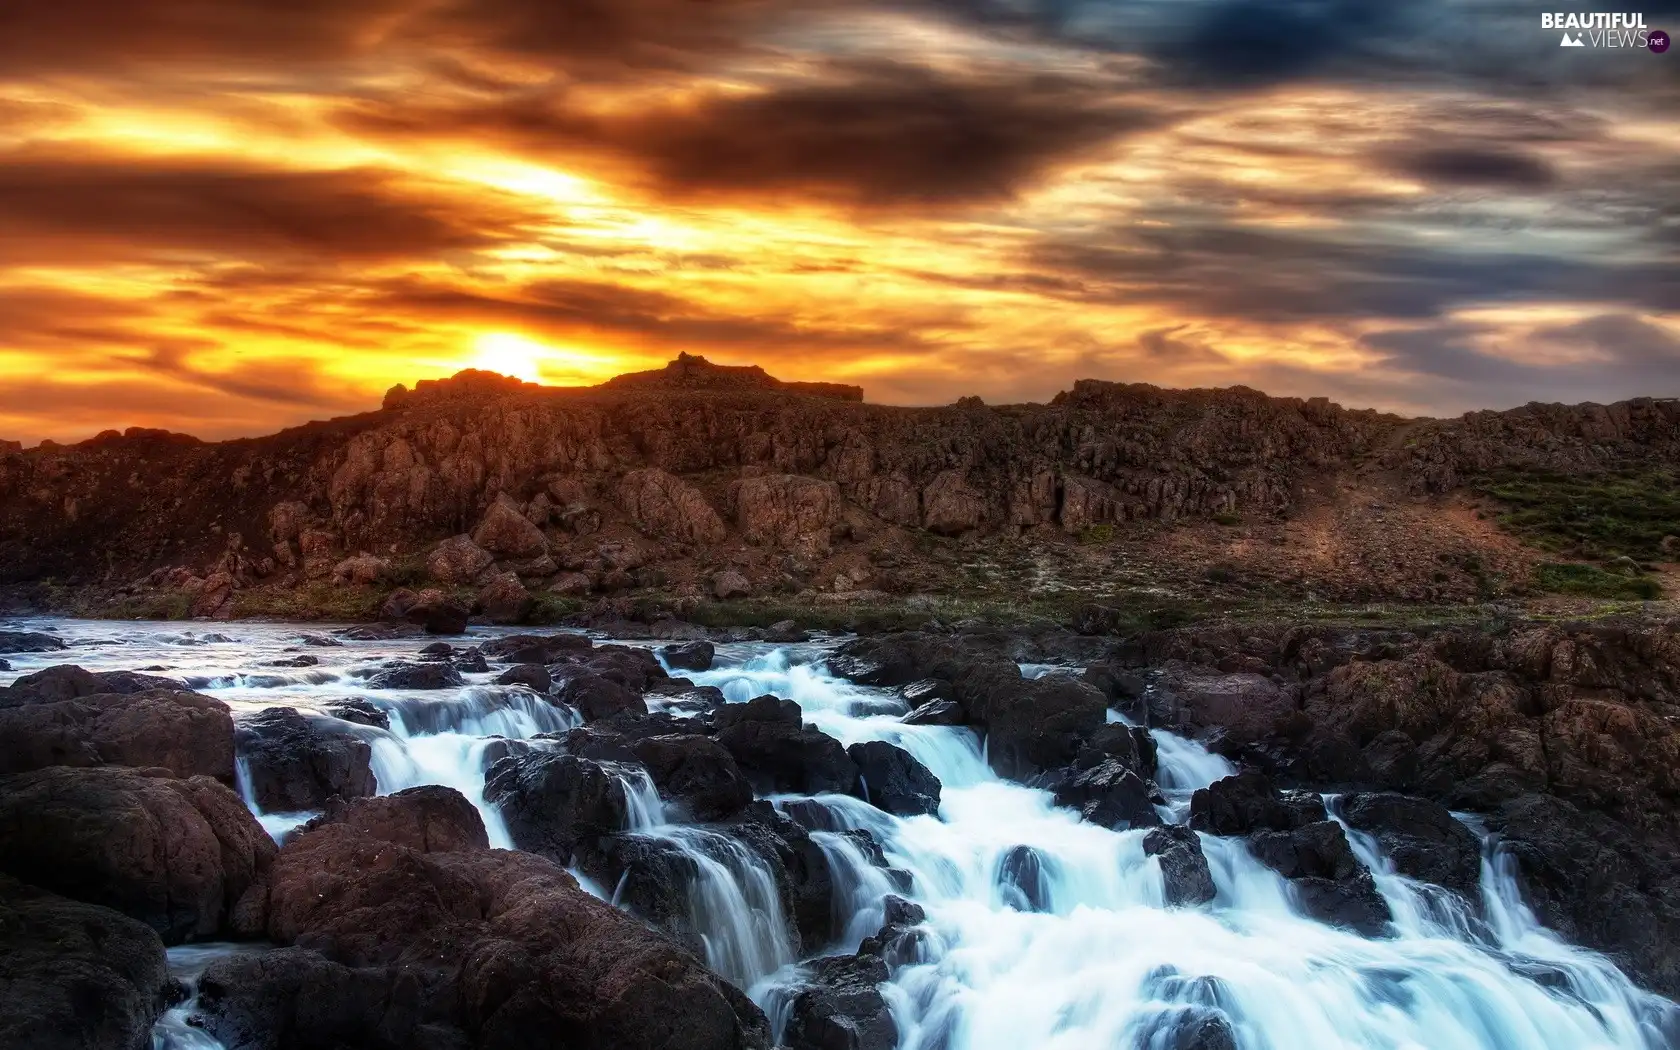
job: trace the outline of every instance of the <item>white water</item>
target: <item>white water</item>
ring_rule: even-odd
[[[1165,909],[1158,864],[1142,853],[1140,832],[1115,833],[1080,822],[1041,792],[999,780],[987,769],[979,740],[967,729],[899,724],[903,704],[888,693],[831,679],[819,668],[820,647],[721,646],[719,668],[687,677],[718,687],[735,703],[768,692],[800,701],[808,720],[845,743],[882,738],[910,750],[944,782],[939,815],[895,818],[856,799],[822,796],[830,827],[869,829],[892,865],[912,874],[909,892],[928,914],[919,960],[897,968],[885,990],[906,1050],[1171,1050],[1173,1021],[1223,1015],[1243,1050],[1648,1050],[1669,1047],[1680,1024],[1672,1004],[1638,990],[1605,959],[1562,942],[1539,925],[1522,901],[1513,862],[1490,840],[1483,863],[1481,916],[1444,893],[1397,875],[1368,836],[1350,836],[1395,914],[1394,936],[1371,940],[1296,916],[1284,881],[1254,861],[1239,841],[1201,836],[1219,894],[1208,907]],[[49,623],[79,643],[71,652],[10,657],[20,672],[63,661],[99,669],[167,664],[164,674],[197,676],[239,712],[279,704],[318,709],[332,699],[364,695],[392,714],[391,733],[370,730],[381,792],[426,782],[457,786],[499,825],[482,800],[482,753],[489,735],[524,737],[572,724],[568,711],[470,675],[468,688],[406,695],[366,690],[347,671],[369,659],[414,653],[415,640],[306,649],[322,666],[270,674],[260,668],[296,641],[299,627],[239,624],[215,628],[231,640],[203,642],[172,626]],[[752,851],[716,832],[670,825],[643,774],[624,773],[631,831],[681,845],[701,869],[689,902],[709,964],[750,990],[781,1021],[785,1021],[786,984],[798,980],[774,882]],[[877,925],[891,880],[836,831],[812,834],[831,862],[847,922],[835,950],[850,950]],[[1231,770],[1191,741],[1156,732],[1166,810],[1180,814],[1190,791]],[[1033,903],[998,879],[1006,857],[1023,845],[1037,852],[1042,900]],[[201,1050],[174,1020],[159,1023],[159,1046]]]

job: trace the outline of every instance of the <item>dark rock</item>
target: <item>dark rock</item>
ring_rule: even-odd
[[[548,664],[567,656],[590,650],[594,644],[588,636],[574,633],[557,633],[548,635],[522,634],[509,635],[486,641],[479,647],[488,658],[507,663],[525,663]]]
[[[370,767],[371,747],[336,719],[306,716],[291,708],[273,707],[235,722],[234,744],[250,784],[254,802],[265,812],[296,812],[323,808],[334,796],[350,799],[376,794],[378,784]]]
[[[81,769],[54,767],[0,777],[0,871],[52,892],[115,909],[154,928],[167,944],[225,934],[251,935],[254,918],[242,906],[246,892],[258,883],[274,855],[274,844],[232,790],[206,776],[181,779],[145,771],[110,766]]]
[[[181,681],[124,670],[91,672],[75,665],[54,665],[19,677],[8,687],[0,687],[0,707],[29,703],[51,702],[103,694],[130,694],[157,690],[178,691],[182,685]]]
[[[496,685],[522,685],[540,693],[546,693],[552,685],[552,678],[544,665],[533,663],[515,664],[501,673],[495,680]]]
[[[548,857],[563,865],[570,864],[580,845],[626,829],[628,809],[622,773],[614,766],[567,753],[534,751],[501,759],[487,771],[484,799],[499,809],[516,847]]]
[[[1249,849],[1255,858],[1291,881],[1297,902],[1309,917],[1372,937],[1383,932],[1392,917],[1388,905],[1378,892],[1369,870],[1355,856],[1340,824],[1328,819],[1285,831],[1261,830],[1249,835]]]
[[[1145,834],[1142,844],[1146,855],[1157,857],[1162,872],[1165,901],[1170,907],[1195,906],[1211,902],[1216,896],[1216,887],[1197,834],[1186,827],[1176,825],[1155,827]]]
[[[477,647],[457,652],[452,661],[452,666],[457,670],[463,673],[485,673],[489,671],[489,666],[482,652]]]
[[[766,695],[742,704],[729,704],[719,709],[715,716],[718,729],[717,740],[731,755],[759,793],[854,793],[858,769],[837,740],[812,727],[803,726],[801,709],[796,702]]]
[[[1006,776],[1022,777],[1064,765],[1075,758],[1082,742],[1105,723],[1107,706],[1103,695],[1092,686],[1067,676],[1051,675],[1031,680],[1022,678],[1015,663],[994,656],[974,660],[953,682],[969,723],[986,729],[988,757],[994,769]]]
[[[356,799],[352,801],[334,800],[323,814],[304,825],[304,832],[330,824],[345,824],[374,838],[426,853],[481,849],[489,848],[487,832],[477,809],[456,789],[441,786],[427,785],[403,790],[390,795]]]
[[[1120,712],[1135,723],[1146,724],[1148,720],[1148,711],[1145,699],[1147,684],[1142,675],[1108,664],[1095,664],[1087,667],[1082,674],[1082,680],[1098,689],[1107,700],[1108,706]]]
[[[900,690],[900,695],[913,710],[934,701],[954,699],[951,683],[940,679],[923,679],[904,685]]]
[[[630,752],[648,771],[663,798],[680,806],[691,820],[716,822],[736,815],[753,800],[752,786],[728,750],[708,737],[689,734],[644,737],[630,745]]]
[[[290,668],[304,668],[317,666],[319,662],[318,658],[307,654],[301,654],[296,656],[268,661],[267,666]]]
[[[302,644],[318,647],[342,647],[343,642],[330,636],[309,633],[299,636],[299,640]]]
[[[434,663],[401,664],[378,671],[367,680],[369,688],[384,689],[433,690],[460,687],[465,683],[459,672],[450,666]]]
[[[783,620],[772,624],[764,629],[763,640],[767,642],[782,644],[795,644],[809,641],[810,635],[799,627],[795,621],[789,620]]]
[[[949,726],[966,724],[966,717],[959,703],[950,699],[933,699],[919,705],[900,719],[903,723],[917,725],[944,725]]]
[[[453,661],[456,653],[454,646],[447,642],[439,641],[424,645],[419,651],[418,655],[423,661],[444,662],[449,663]]]
[[[12,1050],[150,1050],[152,1024],[165,1005],[171,987],[164,947],[156,932],[145,924],[101,906],[69,900],[0,876],[0,1045]]]
[[[1187,1005],[1169,1007],[1151,1017],[1139,1028],[1135,1045],[1153,1050],[1237,1050],[1238,1046],[1233,1029],[1227,1017],[1219,1010]]]
[[[708,641],[698,640],[663,647],[658,651],[668,667],[685,670],[704,671],[711,669],[715,653],[712,643]]]
[[[332,715],[345,721],[389,731],[389,714],[364,698],[353,697],[333,701],[325,705],[325,710]]]
[[[0,773],[21,772],[55,765],[76,766],[115,765],[166,769],[179,776],[206,775],[233,782],[233,721],[226,705],[213,698],[177,687],[130,692],[106,692],[115,684],[106,676],[90,676],[79,668],[67,668],[73,674],[38,672],[29,684],[0,692]],[[81,686],[101,690],[90,694],[77,691]]]
[[[585,673],[599,676],[621,685],[637,695],[645,692],[656,682],[665,680],[669,677],[652,652],[644,648],[616,645],[602,645],[586,652],[576,652],[554,663],[550,668],[557,680],[572,674]]]
[[[942,785],[936,776],[907,751],[886,741],[869,741],[851,745],[845,752],[858,768],[860,796],[878,808],[895,815],[906,816],[938,813]]]
[[[883,918],[881,927],[861,943],[858,954],[878,955],[890,968],[924,961],[924,932],[917,929],[926,919],[925,910],[919,905],[895,894],[887,894],[882,898]]]
[[[577,709],[586,720],[592,721],[627,712],[645,715],[647,708],[642,697],[624,685],[596,674],[583,673],[564,679],[558,692],[558,700]]]
[[[879,988],[889,977],[887,966],[879,957],[865,954],[819,958],[808,964],[808,985],[794,995],[789,1007],[789,1018],[784,1040],[787,1050],[890,1050],[898,1044],[898,1030]]]
[[[1095,730],[1080,749],[1074,764],[1079,768],[1090,768],[1109,760],[1116,761],[1146,781],[1154,781],[1158,772],[1158,754],[1156,742],[1147,729],[1118,723],[1107,723]]]
[[[32,653],[64,650],[69,646],[60,639],[52,635],[41,632],[0,631],[0,653]]]
[[[1337,813],[1349,826],[1372,835],[1400,874],[1448,888],[1470,903],[1479,903],[1481,847],[1476,835],[1442,806],[1433,802],[1392,793],[1365,793],[1342,797]]]
[[[1020,844],[1002,854],[996,879],[1004,905],[1020,911],[1043,912],[1051,910],[1051,874],[1054,862],[1032,847]]]
[[[1189,823],[1191,828],[1219,835],[1238,836],[1261,830],[1287,831],[1326,819],[1327,814],[1320,797],[1302,792],[1279,792],[1264,774],[1249,772],[1226,777],[1205,788],[1196,790],[1192,796]]]
[[[451,597],[440,590],[428,588],[419,592],[414,602],[403,612],[403,619],[423,629],[425,633],[436,635],[457,635],[466,632],[471,610],[462,602]]]
[[[1159,794],[1155,787],[1117,760],[1109,758],[1088,769],[1079,770],[1058,780],[1053,788],[1057,804],[1077,809],[1086,821],[1116,830],[1155,826],[1162,823],[1154,803]]]

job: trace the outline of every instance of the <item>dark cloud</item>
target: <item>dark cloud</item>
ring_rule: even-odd
[[[390,173],[371,169],[297,172],[208,161],[0,153],[0,263],[112,261],[194,253],[265,259],[293,257],[370,260],[474,250],[509,240],[537,216],[516,203],[479,192],[469,197],[405,181]]]
[[[1473,186],[1529,190],[1549,187],[1557,181],[1557,173],[1550,163],[1535,155],[1515,150],[1469,146],[1430,148],[1395,156],[1391,162],[1395,170],[1428,182],[1448,185]]]
[[[1005,199],[1055,165],[1105,147],[1120,136],[1160,124],[1155,111],[1117,97],[1111,84],[1046,75],[948,75],[913,66],[882,62],[836,64],[815,76],[753,92],[711,92],[694,101],[597,119],[565,98],[516,94],[497,101],[439,107],[416,106],[408,98],[356,106],[340,117],[345,126],[362,133],[423,137],[489,138],[555,161],[572,163],[591,155],[624,165],[661,195],[754,197],[785,195],[864,207],[964,204]]]

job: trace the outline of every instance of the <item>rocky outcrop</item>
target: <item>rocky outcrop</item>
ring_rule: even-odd
[[[488,835],[477,809],[459,792],[451,788],[429,785],[402,790],[391,795],[332,802],[325,812],[303,827],[305,832],[331,824],[342,824],[381,840],[425,853],[485,849],[489,846]]]
[[[339,719],[305,715],[291,708],[275,707],[238,719],[234,736],[235,749],[254,803],[264,812],[282,813],[321,809],[334,797],[349,800],[375,794],[378,785],[370,766],[371,746]]]
[[[1340,798],[1336,814],[1351,827],[1371,835],[1399,874],[1452,890],[1467,902],[1479,906],[1481,846],[1475,834],[1444,807],[1428,800],[1391,793],[1359,793]]]
[[[857,784],[857,766],[836,739],[802,723],[802,711],[796,702],[766,695],[742,704],[729,704],[716,713],[717,741],[730,753],[756,790],[765,794],[784,792],[814,794],[826,792],[853,793]]]
[[[766,1021],[749,1000],[666,939],[586,892],[558,865],[532,854],[472,848],[418,848],[406,829],[388,839],[386,824],[333,822],[294,836],[273,864],[266,897],[267,933],[284,950],[218,962],[200,980],[200,1023],[232,1050],[261,1046],[289,1050],[351,1044],[388,1050],[419,1045],[491,1047],[553,1043],[597,1050],[759,1050],[769,1042]]]
[[[152,1046],[151,1027],[173,989],[163,945],[154,929],[110,909],[59,897],[0,875],[0,1044],[12,1050],[84,1050],[95,1047],[117,1050],[144,1050]]]
[[[610,765],[567,753],[536,751],[500,759],[487,773],[484,799],[499,810],[516,847],[549,857],[563,865],[571,864],[579,846],[625,829],[628,824],[628,807],[622,774]]]
[[[711,668],[715,654],[714,646],[709,642],[702,640],[693,641],[661,647],[658,652],[668,667],[680,670],[704,671]]]
[[[504,572],[490,577],[479,590],[476,596],[477,605],[492,623],[511,624],[521,622],[535,601],[516,573]]]
[[[880,809],[902,817],[938,813],[942,786],[938,778],[910,753],[890,742],[875,740],[851,745],[845,752],[858,768],[860,795]]]
[[[158,772],[104,766],[84,769],[53,767],[0,777],[0,872],[64,896],[113,908],[154,928],[166,943],[255,932],[246,895],[258,883],[274,855],[275,846],[232,790],[204,775],[181,780]]]
[[[505,493],[500,493],[488,507],[479,523],[471,533],[471,541],[484,551],[495,557],[520,559],[537,557],[547,552],[547,541],[541,530],[525,517],[518,504]]]
[[[789,1019],[784,1042],[788,1050],[891,1050],[897,1045],[899,1033],[879,986],[888,980],[888,967],[880,957],[861,953],[856,955],[823,957],[809,963],[808,984],[794,994],[788,1008]]]
[[[839,491],[833,483],[796,475],[779,474],[743,478],[730,486],[729,499],[737,526],[746,542],[815,555],[827,554],[831,547],[831,529],[839,522],[841,506]]]
[[[460,674],[453,666],[435,662],[413,664],[400,662],[376,671],[367,678],[367,685],[371,689],[435,690],[459,687],[465,683]]]
[[[687,543],[720,543],[727,535],[727,528],[717,512],[698,489],[663,470],[654,467],[628,472],[619,484],[619,497],[625,512],[637,527],[652,536]]]
[[[1156,858],[1161,871],[1165,904],[1172,907],[1195,906],[1213,901],[1217,891],[1207,861],[1196,833],[1181,825],[1167,825],[1153,828],[1143,836],[1142,843],[1145,854]]]
[[[234,774],[233,723],[227,706],[213,698],[178,688],[142,688],[137,691],[116,691],[132,685],[149,686],[145,681],[125,681],[118,675],[95,675],[66,665],[21,678],[12,689],[0,689],[0,773],[22,772],[49,766],[86,766],[107,765],[162,768],[180,777],[203,775],[231,783]]]

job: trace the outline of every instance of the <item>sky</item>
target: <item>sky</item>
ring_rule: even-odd
[[[223,439],[372,408],[387,387],[478,366],[554,385],[588,384],[691,352],[791,379],[858,383],[872,402],[1043,401],[1082,377],[1183,387],[1238,385],[1426,416],[1524,404],[1680,394],[1680,48],[1562,47],[1535,4],[1497,0],[132,0],[55,0],[0,7],[0,438],[67,441],[139,424]],[[1644,0],[1646,28],[1680,32],[1680,1]]]

